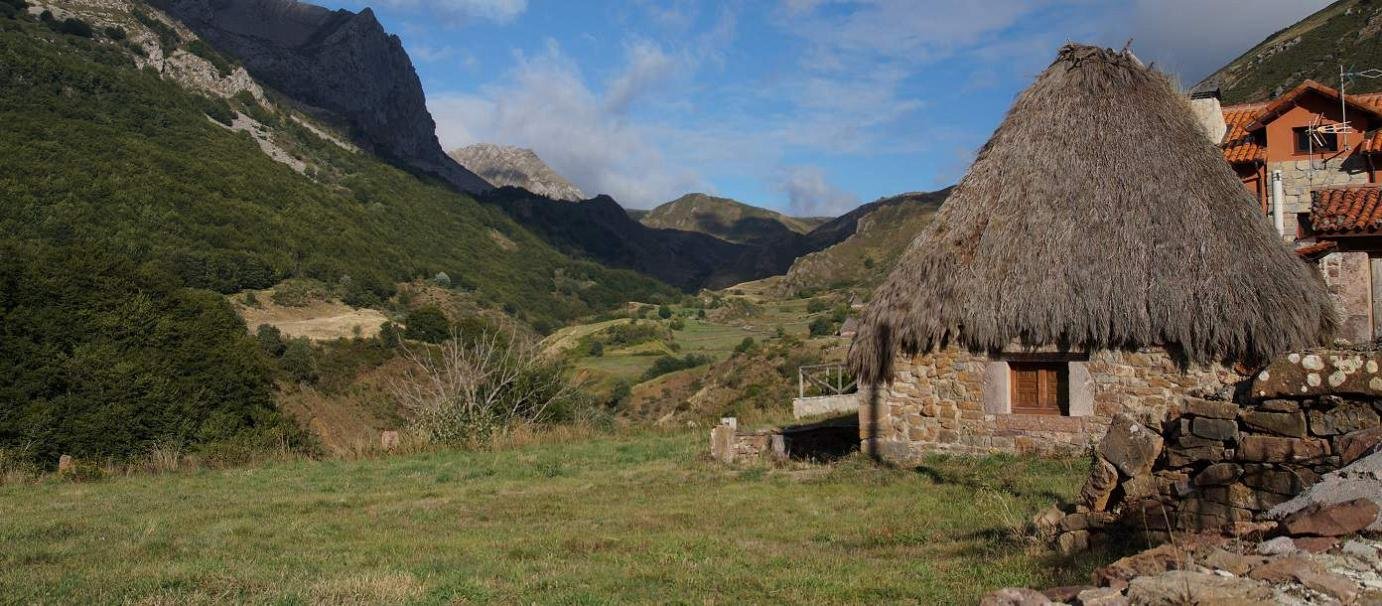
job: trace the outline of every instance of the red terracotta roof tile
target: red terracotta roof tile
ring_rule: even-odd
[[[1315,189],[1312,193],[1312,199],[1310,219],[1311,229],[1317,234],[1326,235],[1374,234],[1382,232],[1382,186],[1345,186]]]
[[[1321,257],[1337,248],[1337,243],[1332,241],[1323,241],[1310,244],[1296,248],[1295,252],[1299,257],[1312,260]]]
[[[1222,108],[1222,110],[1227,128],[1222,145],[1226,160],[1233,164],[1265,161],[1266,155],[1265,147],[1257,143],[1256,139],[1246,130],[1246,126],[1254,121],[1261,113],[1266,103],[1232,105]]]

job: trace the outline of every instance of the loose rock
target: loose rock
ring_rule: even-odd
[[[1053,603],[1041,593],[1032,589],[1018,588],[1004,588],[985,595],[980,601],[980,606],[1045,606]]]
[[[1283,525],[1287,532],[1293,535],[1309,535],[1329,537],[1343,536],[1355,533],[1367,528],[1378,520],[1379,506],[1369,499],[1355,499],[1335,504],[1316,503],[1306,507],[1284,518]]]
[[[1099,445],[1098,452],[1128,478],[1147,474],[1160,453],[1164,442],[1163,438],[1137,422],[1129,414],[1121,413],[1115,416],[1111,425]]]
[[[1190,571],[1171,571],[1155,577],[1140,577],[1131,581],[1128,588],[1127,595],[1131,603],[1148,606],[1180,606],[1186,604],[1207,604],[1257,606],[1273,598],[1273,593],[1263,585],[1248,579],[1222,576]]]

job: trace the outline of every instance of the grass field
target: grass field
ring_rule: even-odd
[[[571,440],[494,452],[444,452],[359,461],[286,462],[260,468],[117,478],[91,483],[49,483],[0,486],[0,603],[43,603],[562,603],[658,602],[663,603],[973,603],[984,591],[1003,586],[1049,586],[1083,581],[1090,565],[1057,560],[1012,532],[1038,509],[1077,490],[1084,464],[1005,458],[980,460],[936,459],[917,469],[883,469],[862,458],[826,467],[727,469],[703,460],[705,434],[698,432]]]

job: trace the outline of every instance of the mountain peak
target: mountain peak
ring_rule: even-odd
[[[497,187],[509,186],[522,188],[539,195],[556,200],[579,201],[587,198],[586,194],[553,170],[531,149],[487,143],[477,143],[448,152],[450,157],[469,170],[479,175]]]
[[[786,234],[806,234],[820,222],[788,216],[774,211],[753,206],[733,199],[697,192],[686,194],[653,209],[641,218],[641,222],[651,227],[701,232],[734,242],[758,241],[771,238],[779,238]]]
[[[219,51],[238,58],[255,78],[318,113],[325,113],[350,125],[360,146],[416,171],[437,176],[457,189],[473,193],[490,189],[490,184],[466,170],[445,155],[435,135],[436,126],[426,106],[423,89],[411,61],[397,36],[389,35],[368,7],[359,13],[326,8],[293,0],[153,0],[153,4],[167,11]]]

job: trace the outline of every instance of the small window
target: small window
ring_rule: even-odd
[[[1069,415],[1069,379],[1068,362],[1033,361],[1009,362],[1011,394],[1011,413],[1019,414]]]
[[[1293,129],[1296,153],[1327,152],[1333,152],[1338,150],[1338,134],[1330,133],[1311,132],[1309,127],[1298,127]]]

